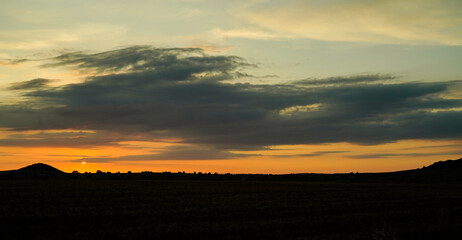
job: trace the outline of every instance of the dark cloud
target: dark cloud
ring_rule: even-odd
[[[14,90],[28,90],[39,89],[47,86],[48,83],[52,82],[52,80],[41,78],[37,78],[27,81],[26,81],[14,83],[7,89]]]
[[[173,137],[182,139],[186,143],[209,146],[219,152],[231,149],[248,150],[262,149],[270,145],[309,144],[336,142],[350,142],[362,144],[376,144],[406,139],[460,139],[462,135],[462,111],[454,110],[462,107],[462,99],[444,97],[462,85],[462,81],[415,83],[383,82],[397,78],[387,75],[363,75],[343,78],[339,77],[305,83],[271,85],[267,84],[227,83],[223,81],[248,76],[242,73],[242,69],[252,66],[239,57],[231,56],[209,56],[200,49],[188,49],[182,48],[162,49],[142,46],[92,54],[77,52],[69,53],[53,58],[43,67],[69,66],[80,70],[98,72],[81,83],[32,90],[23,94],[30,101],[7,106],[0,106],[0,127],[23,130],[28,129],[85,129],[123,135],[128,140],[142,134],[147,142],[153,138]],[[102,142],[112,144],[118,140],[107,140],[101,135]],[[175,153],[168,152],[172,159]]]
[[[329,154],[346,153],[351,151],[317,151],[315,152],[306,154],[302,154],[286,155],[273,155],[271,156],[281,158],[296,157],[313,157],[325,155]]]
[[[75,162],[79,162],[83,161],[96,163],[97,162],[103,162],[126,161],[139,161],[162,160],[211,160],[230,159],[242,157],[257,156],[261,156],[257,154],[237,154],[222,150],[217,149],[210,146],[198,145],[190,146],[180,145],[178,146],[172,146],[167,148],[159,153],[152,154],[134,155],[128,155],[117,157],[105,157],[87,158],[87,157],[75,160]]]
[[[100,132],[96,133],[86,132],[73,132],[43,132],[31,134],[23,133],[11,134],[5,139],[0,139],[0,146],[17,147],[45,147],[68,148],[91,148],[100,146],[119,145],[119,141],[124,141],[124,136],[115,135],[110,133]]]
[[[235,56],[211,56],[204,54],[203,50],[199,48],[155,48],[148,46],[136,46],[132,47],[99,53],[89,54],[82,52],[73,52],[64,54],[50,59],[51,62],[41,66],[44,67],[69,66],[84,71],[95,71],[99,73],[115,72],[119,71],[133,73],[142,73],[131,75],[121,74],[119,79],[124,79],[128,77],[138,77],[137,80],[145,80],[149,77],[149,81],[160,80],[182,81],[197,78],[193,74],[207,73],[213,75],[217,73],[226,75],[231,71],[235,70],[239,67],[252,66],[252,65],[244,62],[243,59]],[[97,82],[104,82],[105,78],[101,78]],[[203,76],[199,78],[207,78],[207,76]]]
[[[383,74],[362,74],[364,75],[347,76],[349,77],[341,76],[333,77],[320,79],[316,78],[312,78],[308,79],[293,81],[292,84],[303,85],[318,85],[339,84],[343,84],[341,85],[350,84],[367,84],[381,82],[386,82],[386,81],[398,79],[398,77],[393,75]]]

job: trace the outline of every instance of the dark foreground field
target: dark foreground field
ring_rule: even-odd
[[[279,182],[267,181],[185,181],[163,180],[123,180],[67,179],[23,180],[11,179],[0,181],[0,239],[180,239],[198,238],[203,239],[462,239],[462,185],[458,183],[425,184],[421,183],[319,183],[296,181]]]

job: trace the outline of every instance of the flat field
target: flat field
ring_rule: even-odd
[[[462,239],[462,183],[423,184],[419,183],[333,183],[294,181],[234,181],[116,180],[74,179],[16,180],[0,180],[0,239],[212,239]]]

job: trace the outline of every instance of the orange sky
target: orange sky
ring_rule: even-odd
[[[288,173],[331,173],[354,172],[380,172],[393,171],[417,168],[428,165],[436,161],[461,158],[453,152],[460,151],[461,142],[452,140],[405,140],[397,142],[375,145],[357,145],[349,143],[342,143],[307,145],[289,145],[271,146],[268,150],[246,151],[233,151],[233,153],[255,154],[257,156],[219,160],[189,160],[113,161],[113,159],[123,156],[147,154],[155,152],[161,152],[167,147],[178,145],[186,145],[176,141],[156,142],[145,142],[141,141],[121,142],[119,146],[101,146],[88,148],[54,147],[0,147],[2,162],[0,170],[8,170],[15,169],[39,162],[49,164],[66,172],[70,172],[76,170],[80,172],[93,172],[97,170],[117,172],[128,172],[152,171],[156,172],[169,171],[236,173],[271,173],[275,174]],[[79,159],[84,158],[105,158],[108,162],[94,162],[88,161],[84,165]],[[0,136],[4,138],[10,133],[3,131]],[[36,134],[38,131],[29,131],[29,134]]]

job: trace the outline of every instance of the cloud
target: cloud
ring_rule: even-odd
[[[7,89],[14,90],[24,90],[39,89],[47,86],[48,83],[52,82],[52,80],[41,78],[37,78],[27,81],[26,81],[14,83]]]
[[[304,154],[286,155],[271,155],[274,157],[282,158],[299,157],[315,157],[330,154],[347,153],[351,151],[316,151],[316,152]]]
[[[303,85],[318,85],[337,84],[341,84],[343,85],[348,84],[363,84],[372,83],[376,84],[378,82],[385,82],[390,80],[394,80],[398,78],[397,76],[380,74],[366,74],[362,75],[347,76],[341,76],[333,77],[322,79],[308,79],[293,81],[292,84]]]
[[[49,29],[15,30],[8,30],[0,31],[0,35],[2,35],[2,40],[0,40],[0,49],[5,50],[13,50],[17,51],[26,50],[30,50],[49,49],[61,47],[65,44],[67,47],[74,46],[83,46],[87,43],[93,40],[99,40],[105,43],[105,47],[114,43],[114,39],[119,39],[125,35],[127,30],[124,26],[117,25],[98,24],[92,23],[73,26],[65,29]]]
[[[234,46],[224,46],[213,44],[210,43],[204,40],[198,40],[198,39],[194,41],[193,42],[189,47],[192,48],[199,48],[203,50],[204,52],[209,53],[220,53],[228,51],[234,48]]]
[[[82,129],[100,132],[101,143],[96,141],[92,144],[113,144],[121,139],[103,138],[107,134],[123,135],[125,142],[142,134],[144,140],[167,138],[181,139],[183,143],[201,146],[209,146],[217,151],[263,149],[267,146],[280,145],[346,142],[362,144],[378,144],[408,139],[460,139],[462,131],[462,111],[456,110],[462,108],[462,99],[455,97],[447,98],[448,93],[460,88],[462,81],[430,82],[401,82],[393,76],[385,74],[371,74],[323,79],[302,80],[284,84],[274,84],[231,83],[224,81],[246,76],[244,69],[255,66],[236,56],[211,56],[196,48],[155,48],[148,46],[134,46],[126,48],[97,53],[71,52],[50,59],[43,67],[65,66],[90,73],[84,82],[32,90],[22,93],[27,100],[13,105],[0,105],[0,128],[10,128],[15,130],[48,129]],[[25,144],[39,144],[34,141],[28,142],[24,138]]]
[[[280,36],[274,33],[269,32],[256,29],[236,29],[224,30],[220,28],[215,28],[210,31],[211,35],[215,37],[216,38],[225,38],[223,39],[232,38],[246,38],[251,39],[272,40],[278,40],[286,38],[292,38],[294,37],[284,36]]]
[[[227,76],[229,72],[235,70],[239,67],[252,66],[243,61],[243,59],[235,56],[212,56],[206,55],[201,48],[155,48],[148,46],[136,46],[93,54],[81,52],[74,52],[66,53],[50,59],[50,63],[45,64],[41,67],[71,66],[82,71],[95,71],[98,73],[112,73],[116,72],[132,74],[133,77],[138,77],[136,73],[141,72],[144,79],[148,74],[152,74],[151,79],[166,78],[170,80],[184,81],[193,78],[195,74],[206,74],[220,73]],[[121,78],[130,76],[120,74]],[[116,77],[113,74],[108,77]]]
[[[368,154],[358,155],[346,156],[350,158],[361,159],[381,158],[396,157],[401,157],[405,156],[414,157],[435,156],[452,155],[462,155],[462,151],[454,151],[450,152],[443,152],[423,153],[378,153]]]
[[[128,155],[117,157],[102,157],[90,158],[86,157],[79,159],[75,160],[75,162],[79,162],[83,161],[95,163],[98,162],[131,161],[141,161],[164,160],[217,160],[239,158],[253,156],[261,156],[257,154],[238,154],[214,148],[209,146],[197,145],[192,146],[188,145],[175,145],[167,148],[159,153],[152,154],[132,155]]]
[[[7,153],[1,152],[0,151],[0,156],[14,156],[14,154]]]
[[[462,146],[461,144],[448,144],[444,145],[440,145],[426,146],[413,147],[407,148],[402,149],[402,150],[419,149],[423,149],[440,148],[447,148],[458,147]]]
[[[274,0],[270,1],[260,1],[245,5],[246,7],[234,10],[235,15],[254,25],[260,34],[242,34],[239,29],[219,30],[228,34],[229,37],[240,37],[264,39],[304,38],[331,41],[365,42],[376,43],[409,44],[429,44],[462,45],[462,17],[459,13],[462,9],[462,3],[457,0],[440,1],[436,0],[343,0],[325,1],[311,0],[303,1],[299,0],[281,1]]]
[[[5,147],[42,147],[65,148],[91,148],[101,146],[118,146],[120,141],[124,141],[124,137],[102,132],[96,133],[81,131],[75,131],[53,132],[41,131],[43,132],[31,134],[19,132],[15,134],[11,134],[6,138],[0,139],[0,146]]]
[[[321,154],[330,154],[341,153],[345,153],[350,151],[319,151],[314,153]]]
[[[18,65],[28,61],[30,60],[26,58],[18,58],[16,59],[0,59],[0,66],[3,65],[3,66],[12,65]]]
[[[46,156],[57,157],[82,157],[80,158],[89,157],[86,155],[78,155],[62,154],[49,154]]]

